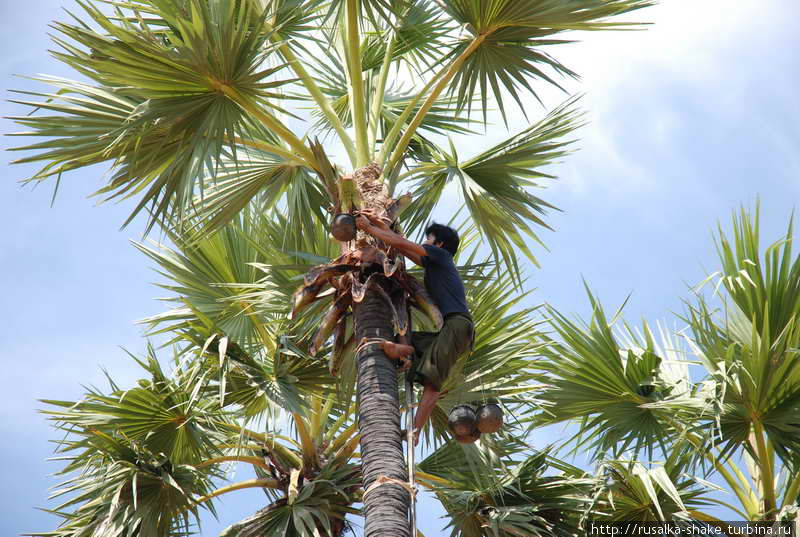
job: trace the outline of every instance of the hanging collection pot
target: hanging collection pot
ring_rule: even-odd
[[[338,241],[347,242],[354,240],[356,236],[357,229],[355,219],[352,214],[344,213],[340,213],[334,216],[331,226],[331,233]]]
[[[470,436],[476,428],[477,423],[477,419],[474,409],[468,405],[460,405],[453,408],[450,412],[448,422],[449,429],[455,436]]]
[[[503,412],[500,406],[494,403],[489,403],[478,407],[476,412],[477,424],[478,430],[483,433],[494,433],[500,430],[503,424]]]

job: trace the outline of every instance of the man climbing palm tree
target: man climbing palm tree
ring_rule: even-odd
[[[422,244],[412,242],[391,230],[388,225],[372,209],[364,209],[357,221],[358,228],[394,248],[425,269],[424,281],[426,289],[443,316],[444,322],[440,332],[412,332],[411,345],[384,340],[382,346],[385,353],[391,359],[401,360],[413,354],[410,376],[425,388],[414,422],[414,444],[419,442],[419,434],[432,413],[449,372],[460,356],[471,349],[474,339],[474,326],[466,301],[464,287],[453,258],[458,249],[459,239],[457,232],[450,227],[435,223],[428,226],[425,231],[426,239]]]

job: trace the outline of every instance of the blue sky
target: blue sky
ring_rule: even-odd
[[[635,18],[655,23],[648,31],[583,36],[584,42],[553,52],[584,77],[568,89],[587,93],[583,101],[590,124],[581,131],[580,150],[554,169],[560,178],[540,194],[564,211],[551,214],[547,221],[557,231],[541,233],[549,251],[536,250],[542,268],[529,270],[534,301],[548,301],[564,312],[589,313],[580,278],[584,277],[609,307],[615,307],[632,291],[625,318],[657,320],[679,310],[688,285],[699,281],[716,267],[711,231],[719,219],[726,225],[732,209],[761,197],[764,240],[778,239],[800,194],[800,3],[775,0],[667,0],[663,5],[638,13]],[[140,224],[118,232],[131,204],[97,206],[86,196],[105,182],[104,169],[83,170],[64,177],[55,207],[50,208],[51,185],[21,189],[16,182],[34,170],[30,167],[4,165],[14,156],[5,152],[0,191],[8,226],[0,238],[0,279],[6,286],[0,297],[3,332],[0,354],[7,373],[0,414],[4,487],[0,488],[0,534],[9,535],[51,529],[56,519],[33,508],[44,505],[58,463],[44,461],[52,454],[51,431],[36,410],[38,398],[69,399],[80,397],[83,385],[103,385],[102,365],[123,385],[130,384],[139,374],[120,347],[140,354],[146,345],[134,320],[162,311],[163,306],[153,299],[163,294],[148,283],[157,279],[146,261],[128,242],[139,237]],[[72,75],[47,55],[47,24],[72,2],[41,0],[23,3],[0,2],[0,44],[6,53],[0,60],[4,90],[40,87],[11,74]],[[260,507],[258,494],[225,498],[221,523],[209,522],[203,534],[207,535]],[[507,134],[494,126],[479,140],[459,142],[459,152],[468,156]],[[442,523],[429,514],[420,525],[427,535],[437,535]],[[20,114],[22,107],[2,101],[0,116]],[[532,99],[526,109],[534,120],[545,111]],[[565,96],[546,91],[547,106],[555,105]],[[21,129],[3,119],[0,128],[3,134]],[[14,139],[2,138],[3,149],[16,144]],[[513,121],[512,130],[526,125]]]

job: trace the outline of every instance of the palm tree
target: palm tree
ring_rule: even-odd
[[[800,362],[797,351],[800,331],[800,258],[792,255],[793,226],[790,222],[786,236],[761,251],[758,209],[753,214],[743,208],[733,219],[733,238],[727,236],[720,225],[717,246],[721,268],[698,287],[678,320],[687,326],[675,337],[662,328],[655,332],[646,322],[639,330],[625,323],[617,332],[613,327],[620,313],[609,319],[595,297],[589,293],[594,315],[589,323],[577,322],[551,309],[549,321],[555,335],[544,337],[546,361],[541,362],[549,373],[550,387],[538,395],[547,410],[536,417],[538,424],[578,420],[575,449],[588,449],[598,464],[599,489],[596,496],[611,501],[610,518],[618,520],[691,520],[709,522],[728,532],[727,525],[713,516],[707,507],[718,505],[742,520],[773,522],[795,520],[800,489],[797,460],[799,436]],[[735,499],[720,499],[707,479],[711,474]],[[641,456],[652,462],[657,454],[664,459],[649,466],[636,460]],[[706,283],[715,287],[710,298],[704,291]]]
[[[353,398],[356,382],[354,352],[345,353],[338,377],[331,376],[326,366],[307,354],[307,342],[325,308],[316,307],[315,313],[292,322],[286,305],[308,265],[286,263],[297,258],[278,249],[263,237],[280,237],[285,223],[280,216],[248,211],[214,235],[190,244],[175,238],[181,247],[137,245],[154,260],[167,281],[163,286],[175,292],[176,307],[144,321],[153,333],[168,332],[175,349],[172,374],[164,374],[153,349],[139,362],[147,375],[132,389],[121,389],[112,381],[107,394],[93,389],[80,401],[49,401],[48,416],[71,438],[60,442],[60,450],[69,461],[62,472],[70,477],[54,495],[78,494],[52,510],[66,521],[58,531],[39,535],[98,535],[113,528],[134,534],[177,535],[192,531],[190,514],[198,518],[201,505],[214,512],[214,498],[246,488],[261,488],[268,494],[265,507],[227,529],[224,535],[342,535],[349,523],[346,514],[361,514],[363,495],[356,403]],[[500,480],[508,480],[515,470],[526,476],[527,492],[540,490],[553,507],[560,496],[546,490],[552,478],[543,476],[543,458],[526,465],[528,447],[514,436],[524,432],[510,427],[506,436],[481,440],[481,449],[448,442],[446,409],[465,401],[496,400],[519,416],[533,407],[540,382],[532,366],[541,346],[529,337],[542,321],[535,319],[536,308],[521,308],[511,278],[469,258],[461,260],[477,325],[487,327],[476,342],[474,355],[447,384],[429,434],[441,448],[420,464],[417,481],[441,498],[464,494],[478,475],[486,476],[486,464]],[[573,469],[565,477],[561,495],[573,509],[589,501],[574,498],[577,489],[588,498],[590,476]],[[510,521],[486,512],[486,504],[469,505],[474,515],[501,528],[527,520],[525,513]],[[252,468],[256,478],[232,482],[226,471],[235,462]],[[470,472],[453,473],[451,461],[459,457],[477,461]],[[453,512],[454,521],[469,536],[469,524]],[[261,343],[260,338],[278,343],[272,349]],[[240,256],[256,260],[253,264],[239,263]],[[464,237],[474,243],[474,231]],[[78,470],[80,479],[70,478]]]
[[[519,253],[536,262],[524,239],[538,240],[535,230],[550,205],[527,190],[549,176],[541,169],[568,152],[568,136],[580,123],[573,99],[511,138],[466,161],[435,142],[443,134],[472,133],[472,123],[486,119],[491,98],[505,121],[509,97],[526,113],[523,97],[536,94],[535,81],[557,85],[558,76],[577,76],[545,50],[566,41],[558,33],[631,27],[611,18],[651,4],[650,0],[408,0],[396,2],[374,0],[85,0],[72,22],[55,22],[54,55],[85,77],[80,81],[38,77],[56,90],[18,101],[41,112],[14,119],[45,140],[18,149],[35,152],[17,161],[46,163],[29,181],[40,182],[91,164],[108,163],[114,173],[98,194],[108,200],[134,198],[137,203],[127,223],[144,210],[148,230],[157,225],[178,250],[139,246],[163,267],[182,306],[149,321],[181,345],[177,382],[194,382],[175,406],[164,406],[164,418],[198,445],[173,442],[179,453],[149,446],[149,438],[168,434],[139,422],[136,436],[118,430],[129,409],[101,412],[107,431],[82,415],[102,395],[92,394],[57,417],[65,426],[130,444],[124,475],[140,475],[136,461],[158,468],[150,475],[187,494],[205,496],[210,473],[197,475],[193,487],[180,486],[157,458],[167,454],[172,469],[229,456],[225,432],[236,423],[192,412],[226,413],[232,404],[244,418],[271,417],[276,408],[288,409],[300,440],[301,464],[282,447],[286,460],[254,465],[272,473],[254,486],[285,490],[286,508],[301,497],[298,471],[311,481],[340,471],[346,483],[331,491],[326,512],[337,521],[353,502],[346,463],[329,468],[321,459],[326,431],[334,435],[353,418],[351,395],[356,394],[363,490],[387,479],[379,494],[364,495],[365,535],[408,535],[409,491],[398,482],[408,479],[399,435],[400,411],[397,372],[377,346],[353,347],[365,337],[401,338],[413,326],[435,326],[442,318],[403,259],[369,236],[336,243],[326,233],[332,215],[374,208],[408,236],[418,235],[448,185],[460,192],[477,237],[491,249],[490,259],[461,269],[477,283],[492,277],[504,283],[483,298],[514,297],[504,286],[522,284]],[[507,406],[531,388],[508,365],[494,366],[488,379],[480,374],[502,351],[477,351],[460,375],[475,375],[469,384],[455,382],[439,405],[434,427],[441,438],[443,416],[456,399],[491,392]],[[137,485],[126,481],[108,502],[102,523],[149,524],[153,534],[169,532],[190,507],[185,498],[147,515],[120,509],[121,498],[137,498]],[[323,516],[292,514],[293,531],[336,534],[342,529]],[[253,524],[288,516],[273,503]],[[93,510],[89,519],[68,517],[68,523],[89,529],[101,516]],[[208,391],[214,376],[219,403],[211,407]],[[328,373],[312,355],[330,354]],[[345,165],[333,164],[329,155],[339,148]],[[94,446],[86,452],[109,453],[117,448]],[[159,381],[140,389],[160,395]],[[128,395],[111,389],[124,405]],[[97,464],[80,457],[71,464]]]

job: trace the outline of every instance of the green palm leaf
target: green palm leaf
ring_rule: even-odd
[[[291,499],[281,498],[249,517],[225,529],[219,537],[254,537],[262,535],[295,535],[299,537],[316,537],[323,530],[325,535],[332,535],[332,526],[345,526],[344,519],[345,515],[355,511],[347,506],[347,501],[360,484],[360,478],[355,467],[341,467],[331,464],[323,468],[315,479],[304,484],[297,495]]]
[[[214,172],[203,181],[208,185],[202,195],[195,196],[195,204],[198,208],[199,235],[208,235],[214,233],[244,210],[252,200],[261,210],[268,211],[283,203],[288,207],[291,224],[289,233],[303,234],[326,222],[328,215],[325,210],[332,206],[333,202],[315,173],[302,160],[273,152],[268,144],[260,145],[255,137],[248,141],[249,146],[239,146],[234,154],[225,150],[223,159],[215,168]]]
[[[331,51],[326,51],[327,62],[316,64],[318,81],[322,90],[331,100],[334,109],[344,125],[348,127],[353,126],[347,89],[347,75],[341,59]],[[430,134],[457,133],[471,133],[466,127],[470,120],[459,114],[455,107],[455,99],[443,96],[433,106],[420,125],[420,129]],[[386,89],[383,96],[380,119],[382,132],[387,132],[394,126],[403,110],[412,103],[415,97],[413,90],[404,89],[396,84],[390,84]],[[332,128],[322,112],[314,107],[310,114],[317,120],[313,127],[328,133]],[[416,102],[412,108],[416,112],[422,104]],[[422,138],[417,134],[417,139]]]
[[[432,62],[437,61],[446,36],[453,30],[453,23],[442,15],[442,10],[438,5],[422,0],[416,0],[405,2],[398,2],[396,9],[401,12],[399,17],[391,23],[385,23],[377,30],[368,34],[362,46],[362,68],[366,71],[380,69],[392,39],[394,39],[391,51],[390,62],[394,63],[401,60],[419,72],[430,67]]]
[[[599,0],[581,1],[540,0],[521,2],[510,0],[450,0],[441,3],[443,8],[456,22],[464,25],[468,34],[454,46],[446,58],[454,60],[471,51],[452,81],[451,90],[457,93],[460,106],[469,106],[477,92],[480,96],[485,122],[488,96],[491,91],[505,120],[503,93],[511,95],[525,114],[519,91],[525,90],[539,98],[529,80],[539,79],[560,87],[550,73],[575,77],[577,75],[544,51],[544,47],[571,42],[563,39],[552,39],[553,35],[572,30],[597,30],[632,26],[631,24],[608,22],[608,18],[654,4],[649,0]]]
[[[30,535],[57,537],[91,537],[97,535],[151,535],[155,537],[187,536],[194,534],[192,518],[199,523],[199,512],[193,504],[193,496],[203,494],[210,488],[207,476],[189,466],[165,466],[156,459],[135,451],[119,440],[106,439],[84,446],[92,452],[92,457],[81,466],[79,475],[61,484],[61,489],[52,495],[52,499],[73,492],[74,497],[48,511],[64,519],[60,527],[53,531]],[[71,506],[77,506],[73,512],[65,512]]]
[[[570,99],[541,121],[498,145],[466,161],[460,161],[453,143],[449,153],[437,149],[432,161],[420,163],[408,173],[408,179],[413,181],[413,203],[403,214],[402,221],[408,231],[417,231],[424,225],[433,209],[439,202],[446,186],[453,182],[461,194],[472,219],[491,248],[496,262],[502,260],[518,281],[520,272],[516,252],[522,252],[535,264],[536,259],[524,241],[526,237],[540,242],[531,224],[549,228],[541,217],[553,206],[531,193],[527,189],[540,186],[531,179],[554,178],[541,170],[566,154],[571,142],[564,139],[580,126],[580,115],[575,108],[576,99]]]
[[[606,477],[599,492],[604,496],[602,504],[597,506],[598,510],[606,511],[605,516],[598,515],[597,520],[622,521],[675,521],[692,519],[692,511],[710,506],[716,502],[708,495],[711,490],[704,481],[693,478],[689,473],[692,467],[692,452],[685,449],[677,449],[674,456],[670,456],[664,464],[652,465],[649,469],[640,463],[631,461],[606,461],[599,466],[598,474]]]
[[[550,323],[554,331],[554,339],[546,338],[549,342],[542,353],[550,360],[543,362],[543,367],[549,374],[551,387],[539,395],[546,409],[540,418],[545,421],[579,420],[581,439],[575,448],[588,441],[601,454],[612,453],[615,457],[628,450],[638,453],[646,449],[650,459],[656,447],[665,452],[676,435],[700,426],[693,421],[709,406],[706,394],[691,382],[684,353],[673,339],[663,332],[664,342],[658,345],[649,327],[645,322],[641,335],[628,326],[622,340],[614,334],[613,325],[616,318],[609,320],[602,307],[589,292],[593,313],[590,323],[577,323],[549,307]]]
[[[733,220],[733,239],[729,240],[720,227],[718,247],[722,270],[709,277],[709,281],[717,279],[717,289],[725,291],[726,308],[722,315],[712,311],[703,298],[699,296],[696,304],[689,304],[687,319],[691,324],[695,349],[707,367],[719,399],[716,409],[726,453],[742,446],[757,457],[750,439],[751,428],[762,428],[776,453],[788,464],[794,464],[800,430],[794,418],[800,406],[800,359],[797,350],[800,346],[800,258],[792,255],[793,226],[791,220],[785,237],[768,247],[762,254],[759,238],[759,212],[757,207],[755,214],[751,215],[743,209]]]
[[[56,23],[55,28],[67,39],[53,38],[63,51],[54,53],[56,57],[99,84],[95,87],[54,79],[59,94],[39,94],[54,102],[24,102],[31,107],[51,109],[63,115],[26,118],[21,122],[35,129],[27,135],[54,136],[54,140],[31,146],[27,149],[51,149],[20,161],[46,160],[51,162],[29,180],[37,181],[86,165],[111,159],[115,172],[109,184],[98,192],[110,198],[141,196],[129,220],[149,204],[152,222],[167,215],[173,201],[181,216],[197,191],[203,191],[203,173],[213,173],[218,159],[229,141],[237,137],[251,120],[245,116],[242,107],[258,106],[280,111],[272,101],[283,96],[276,89],[290,81],[273,78],[284,66],[265,67],[264,63],[275,51],[264,31],[255,31],[263,21],[263,14],[254,10],[250,3],[221,0],[210,3],[194,0],[184,5],[167,0],[154,0],[150,3],[167,25],[151,28],[142,17],[133,22],[118,16],[115,23],[92,3],[79,2],[91,20],[103,30],[94,30],[83,24]],[[82,127],[85,144],[74,145],[71,133],[62,129],[65,124]]]
[[[172,249],[165,245],[154,244],[150,246],[135,244],[137,248],[159,265],[158,272],[169,281],[159,286],[177,294],[165,300],[181,305],[176,308],[141,321],[156,329],[150,333],[178,331],[196,324],[219,330],[246,348],[259,344],[274,345],[262,328],[264,320],[254,312],[251,305],[233,300],[242,292],[258,280],[259,271],[248,263],[264,261],[262,254],[242,237],[246,224],[240,221],[239,225],[229,226],[213,236],[194,244],[174,233],[171,238],[180,249]]]
[[[430,486],[444,506],[450,519],[451,537],[507,537],[524,535],[569,536],[576,534],[581,516],[590,504],[594,480],[582,471],[552,457],[547,450],[522,457],[523,451],[528,451],[528,447],[510,440],[494,446],[447,444],[424,459],[418,466],[420,481]]]
[[[61,424],[63,428],[76,427],[90,434],[98,433],[108,436],[118,436],[140,444],[148,451],[166,456],[175,464],[193,462],[214,452],[213,446],[218,436],[214,422],[222,417],[217,410],[197,396],[194,387],[202,375],[197,367],[185,370],[178,370],[175,378],[170,379],[163,373],[151,346],[146,361],[135,360],[150,374],[152,378],[140,380],[139,386],[125,391],[115,388],[111,396],[95,391],[89,392],[83,400],[76,403],[53,401],[43,401],[64,410],[45,410],[50,419]]]
[[[272,414],[282,409],[297,412],[307,404],[309,396],[330,383],[327,365],[308,356],[307,351],[311,337],[326,307],[323,301],[312,306],[301,320],[290,321],[291,295],[302,282],[302,274],[318,262],[300,262],[292,249],[317,244],[331,245],[324,237],[305,235],[298,244],[286,239],[286,222],[279,217],[270,218],[253,209],[211,237],[196,241],[173,233],[169,235],[179,248],[136,246],[158,264],[160,274],[168,280],[160,286],[176,294],[166,301],[177,303],[178,307],[140,321],[150,325],[152,334],[171,332],[174,336],[173,342],[182,344],[187,354],[208,353],[202,358],[207,375],[204,383],[216,378],[217,384],[204,386],[204,391],[220,393],[221,404],[242,406],[246,415]],[[228,353],[219,351],[221,337],[227,338]]]
[[[146,360],[136,360],[149,375],[133,388],[123,391],[111,380],[111,393],[107,395],[92,389],[78,402],[43,400],[50,407],[43,411],[65,437],[57,441],[60,459],[68,462],[59,474],[69,476],[51,498],[68,497],[63,503],[50,511],[65,519],[58,530],[37,535],[88,537],[96,535],[150,535],[157,536],[190,535],[191,516],[199,522],[199,513],[194,500],[210,491],[211,479],[220,476],[215,470],[200,471],[193,466],[218,452],[217,446],[227,435],[216,426],[225,420],[218,407],[201,397],[193,387],[203,375],[199,367],[177,368],[171,378],[165,375],[150,347]],[[207,508],[214,512],[213,506],[208,503]]]

